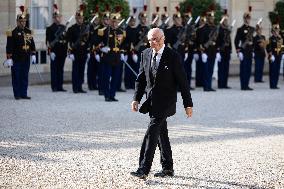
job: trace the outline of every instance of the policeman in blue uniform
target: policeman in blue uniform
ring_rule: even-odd
[[[7,59],[4,64],[11,66],[12,82],[14,96],[16,100],[23,99],[32,99],[27,95],[28,83],[28,76],[30,67],[30,63],[36,63],[36,58],[35,54],[36,54],[35,44],[33,38],[32,31],[26,27],[26,20],[25,7],[21,5],[21,13],[17,15],[17,27],[11,31],[7,31],[7,42],[6,49]]]
[[[63,88],[64,68],[65,61],[67,54],[67,45],[66,34],[65,29],[66,31],[66,26],[61,24],[62,15],[59,13],[58,8],[56,4],[54,4],[53,20],[53,24],[46,28],[46,42],[48,50],[48,52],[50,56],[50,64],[51,84],[51,88],[53,92],[55,92],[59,91],[63,92],[67,91]]]

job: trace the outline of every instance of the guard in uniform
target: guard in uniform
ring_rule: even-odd
[[[67,91],[63,88],[63,81],[64,67],[65,61],[67,54],[67,49],[66,32],[66,26],[61,24],[62,15],[59,13],[58,8],[56,4],[54,4],[53,20],[53,24],[46,28],[46,42],[50,59],[50,64],[51,84],[51,88],[53,92],[61,91],[63,92]]]
[[[149,27],[147,25],[147,6],[145,5],[144,4],[143,11],[140,12],[138,16],[139,22],[139,24],[137,26],[137,40],[134,46],[134,50],[137,52],[138,58],[138,64],[140,61],[141,57],[140,55],[142,51],[149,47],[148,39],[147,38],[147,34],[149,30]]]
[[[212,78],[213,74],[216,55],[217,50],[217,46],[216,44],[218,35],[218,31],[217,27],[214,23],[215,16],[214,14],[215,6],[211,5],[209,10],[210,10],[207,14],[207,22],[203,28],[199,30],[198,39],[198,44],[197,44],[201,53],[201,60],[203,64],[203,90],[206,91],[214,91],[216,90],[212,88]]]
[[[153,28],[155,28],[159,26],[159,9],[160,9],[157,5],[156,10],[156,12],[152,14],[152,22],[150,27]]]
[[[87,29],[88,25],[84,24],[84,17],[83,12],[85,9],[84,5],[80,5],[80,9],[76,12],[75,19],[76,19],[76,23],[69,28],[67,32],[67,37],[69,44],[69,50],[68,48],[69,53],[68,57],[72,60],[72,84],[73,92],[76,93],[85,93],[87,92],[83,90],[82,86],[84,82],[84,74],[86,62],[88,60],[89,50],[89,30]]]
[[[167,8],[165,5],[164,10],[164,11],[161,15],[161,25],[158,27],[164,31],[164,35],[166,31],[169,26],[169,16],[167,12]]]
[[[99,21],[100,23],[99,14],[99,8],[100,7],[96,6],[94,12],[92,13],[92,17],[96,17],[94,21],[90,27],[90,60],[88,61],[87,74],[87,79],[88,87],[90,91],[99,89],[98,88],[98,77],[97,79],[98,74],[98,70],[100,62],[100,55],[99,46],[97,42],[99,41],[98,30],[100,26]]]
[[[260,25],[256,25],[256,34],[253,39],[254,49],[255,70],[254,73],[254,81],[257,82],[263,82],[263,72],[265,60],[266,55],[265,51],[266,45],[266,39],[264,35],[262,35],[262,28]]]
[[[231,36],[231,29],[229,25],[229,18],[227,13],[227,9],[225,9],[222,17],[223,21],[220,25],[218,38],[217,41],[217,50],[220,54],[221,59],[218,63],[218,88],[223,89],[231,89],[228,85],[229,68],[232,50]]]
[[[201,53],[201,52],[198,46],[200,39],[201,41],[202,36],[200,35],[201,33],[202,30],[203,32],[206,23],[207,21],[206,17],[206,13],[203,13],[199,21],[199,25],[196,31],[196,41],[198,56],[195,55],[194,60],[195,58],[196,66],[195,81],[196,87],[203,87],[203,63],[201,57],[200,59]]]
[[[98,30],[98,35],[102,37],[102,42],[100,43],[104,45],[100,49],[103,54],[102,56],[103,66],[103,87],[104,91],[105,101],[109,102],[118,101],[115,97],[120,75],[120,72],[121,60],[124,59],[124,55],[121,48],[121,45],[124,39],[123,31],[119,28],[118,29],[118,24],[120,20],[121,16],[119,12],[114,13],[110,14],[111,22],[110,26],[106,27],[103,28]]]
[[[137,36],[138,34],[136,26],[136,20],[135,16],[134,16],[137,10],[136,8],[133,8],[133,15],[128,19],[130,19],[127,27],[126,28],[126,37],[124,41],[124,46],[126,50],[126,56],[127,62],[136,73],[138,73],[139,66],[137,53],[134,49],[134,44],[136,44],[137,40]],[[134,73],[126,66],[125,69],[125,76],[124,81],[126,90],[127,89],[134,89],[136,77]]]
[[[272,29],[272,35],[269,39],[269,43],[267,46],[267,50],[269,61],[269,73],[270,89],[279,89],[277,85],[278,85],[279,76],[280,70],[281,59],[283,55],[284,51],[283,40],[279,32],[280,32],[279,22],[279,19],[273,24]]]
[[[251,74],[252,61],[253,47],[253,36],[255,29],[254,27],[250,26],[251,16],[251,7],[249,7],[249,12],[245,12],[243,16],[244,24],[240,27],[237,30],[234,42],[237,54],[240,61],[240,76],[241,90],[253,90],[253,89],[249,87],[249,82]]]
[[[33,39],[32,32],[29,28],[26,27],[25,7],[21,5],[21,13],[17,15],[17,27],[11,31],[7,31],[7,43],[6,48],[7,60],[3,63],[11,68],[12,80],[13,90],[14,96],[16,100],[23,99],[32,99],[27,95],[28,83],[28,78],[30,66],[31,61],[34,65],[36,62],[36,58],[35,54],[36,54],[35,44]]]

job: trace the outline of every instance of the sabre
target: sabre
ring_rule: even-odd
[[[231,27],[235,27],[234,26],[236,22],[235,18],[232,22]]]
[[[153,20],[151,24],[153,25],[158,19],[159,17],[157,14],[154,20]]]
[[[38,69],[36,64],[32,64],[34,65],[37,72],[42,83],[43,81],[44,83],[44,81],[41,74],[40,73]]]
[[[263,18],[262,17],[258,20],[257,25],[260,25],[262,22]]]
[[[224,21],[226,19],[224,18],[226,17],[223,17],[220,22],[221,25]]]
[[[126,19],[122,19],[118,24],[118,27],[120,27],[125,20]]]
[[[138,75],[128,63],[124,60],[123,59],[123,63],[125,63],[127,67],[131,70],[133,74],[137,77]]]
[[[167,24],[169,22],[170,18],[171,17],[167,17],[167,18],[164,23]]]
[[[199,22],[200,18],[200,16],[198,16],[195,21],[195,25]]]
[[[73,20],[74,16],[73,14],[68,20],[66,24],[66,28],[68,24]]]
[[[95,15],[90,22],[91,24],[95,21],[94,20],[99,16]]]
[[[188,20],[187,25],[189,25],[190,24],[193,18],[192,17]]]
[[[127,26],[131,18],[130,15],[126,21],[126,24]]]

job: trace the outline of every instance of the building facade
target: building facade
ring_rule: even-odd
[[[19,13],[19,6],[24,5],[28,8],[28,12],[30,16],[30,27],[34,32],[34,39],[36,43],[38,63],[39,63],[38,68],[40,72],[49,72],[49,60],[46,54],[45,35],[45,27],[51,24],[52,20],[52,12],[54,3],[58,4],[60,12],[62,13],[64,22],[72,15],[73,15],[82,1],[80,0],[0,0],[0,17],[1,15],[0,24],[0,58],[1,64],[6,58],[5,50],[6,46],[6,30],[14,28],[16,23],[16,14]],[[236,30],[242,23],[242,16],[245,11],[247,11],[249,6],[252,6],[252,25],[255,25],[258,19],[262,17],[263,19],[263,32],[268,37],[270,33],[270,29],[271,25],[268,16],[268,12],[272,11],[277,0],[249,0],[245,1],[233,0],[217,0],[221,7],[227,9],[231,20],[236,19],[235,29],[233,31],[232,38],[234,38]],[[148,5],[148,9],[149,21],[151,15],[155,10],[156,6],[162,7],[167,6],[169,14],[171,15],[175,12],[175,8],[182,0],[129,0],[130,7],[136,7],[139,11],[143,9],[143,4]],[[10,69],[6,69],[2,66],[0,66],[0,76],[6,75],[10,75]],[[65,71],[71,71],[71,65],[67,58],[66,62]],[[238,64],[237,57],[233,51],[233,63]],[[31,69],[31,72],[35,72],[36,70]]]

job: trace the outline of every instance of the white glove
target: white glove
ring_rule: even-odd
[[[108,53],[110,50],[111,49],[107,46],[104,47],[100,49],[103,53]]]
[[[3,66],[6,68],[12,67],[13,65],[13,60],[11,59],[6,59],[8,60],[4,61]]]
[[[196,62],[199,60],[199,56],[196,52],[193,56]]]
[[[55,60],[56,54],[53,52],[51,52],[50,54],[50,58],[53,62]]]
[[[188,58],[188,53],[185,53],[184,61],[186,61]]]
[[[133,60],[136,64],[138,62],[138,58],[137,54],[133,54],[132,57]]]
[[[128,55],[124,55],[124,60],[126,63],[128,59]]]
[[[275,56],[273,55],[271,55],[270,60],[272,62],[276,61],[275,60]]]
[[[31,62],[32,64],[36,64],[36,57],[37,56],[33,55],[31,57]]]
[[[221,62],[221,60],[222,58],[220,53],[219,52],[216,54],[216,58],[217,62]]]
[[[243,57],[244,59],[243,54],[242,52],[239,52],[238,55],[239,60],[242,61],[243,61]]]
[[[99,62],[100,62],[100,57],[97,53],[95,56],[96,61]]]
[[[68,57],[71,61],[75,61],[75,59],[74,54],[69,54]]]
[[[202,53],[201,58],[202,58],[202,62],[205,63],[207,62],[208,57],[206,53]]]
[[[125,57],[123,53],[121,53],[120,56],[120,60],[123,61],[125,60]]]

